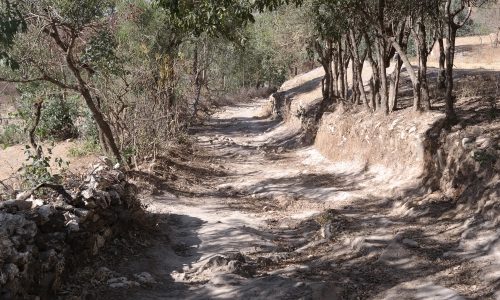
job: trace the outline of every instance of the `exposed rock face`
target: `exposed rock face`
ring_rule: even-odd
[[[32,197],[28,200],[12,200],[0,202],[0,299],[20,299],[38,296],[42,299],[49,299],[60,287],[64,273],[72,270],[88,257],[97,255],[106,242],[125,229],[133,216],[141,212],[140,202],[135,198],[135,187],[126,182],[124,173],[118,169],[113,168],[109,165],[97,165],[79,188],[71,192],[74,200],[64,201],[61,196],[42,200]]]

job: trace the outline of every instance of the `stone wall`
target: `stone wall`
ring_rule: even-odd
[[[97,255],[106,242],[126,230],[130,220],[142,212],[140,203],[135,196],[136,188],[127,182],[124,174],[119,167],[104,163],[95,166],[83,182],[71,190],[66,196],[40,197],[32,196],[26,200],[26,194],[18,194],[18,199],[0,202],[0,299],[31,299],[35,297],[42,299],[51,299],[61,286],[65,273],[73,271],[87,258]]]

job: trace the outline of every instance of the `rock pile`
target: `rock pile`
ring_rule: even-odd
[[[113,167],[108,163],[96,165],[81,185],[66,193],[61,193],[62,196],[39,199],[33,195],[29,198],[24,194],[19,195],[18,199],[0,202],[0,299],[19,299],[37,296],[42,299],[49,298],[60,289],[64,274],[73,270],[87,258],[97,255],[106,242],[126,230],[130,220],[141,213],[141,205],[135,196],[136,192],[135,187],[128,183],[119,165]]]

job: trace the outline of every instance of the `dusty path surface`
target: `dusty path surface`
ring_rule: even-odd
[[[439,195],[431,196],[431,205],[411,208],[404,207],[401,199],[411,196],[411,189],[416,183],[415,178],[399,178],[381,166],[369,167],[348,163],[331,163],[312,148],[285,150],[275,146],[275,141],[293,136],[294,132],[281,124],[259,116],[265,99],[254,103],[227,108],[215,115],[209,123],[197,129],[197,150],[193,154],[194,160],[171,166],[175,170],[188,170],[198,175],[184,185],[167,186],[163,195],[148,198],[148,210],[158,216],[158,231],[141,252],[115,263],[104,262],[105,266],[130,279],[140,272],[149,272],[157,283],[129,289],[104,287],[97,298],[156,299],[452,299],[463,299],[467,297],[496,298],[498,274],[492,272],[498,269],[496,252],[459,251],[457,247],[461,236],[467,228],[445,216],[446,204]],[[496,239],[488,240],[489,249],[498,249],[498,234]]]

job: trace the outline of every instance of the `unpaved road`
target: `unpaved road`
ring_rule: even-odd
[[[459,299],[480,295],[493,299],[498,295],[491,283],[498,279],[490,273],[498,268],[495,256],[458,253],[457,246],[464,227],[447,219],[435,221],[446,207],[440,207],[438,194],[432,207],[410,209],[402,205],[402,198],[408,188],[417,182],[415,178],[399,178],[381,166],[368,168],[352,163],[331,163],[312,148],[285,150],[272,146],[278,141],[293,137],[294,132],[282,124],[259,117],[265,100],[250,104],[230,107],[215,115],[209,123],[197,129],[199,151],[193,155],[214,168],[208,174],[194,161],[183,166],[202,175],[185,190],[171,188],[162,195],[148,199],[149,211],[159,216],[159,234],[145,251],[108,268],[133,279],[133,273],[150,272],[158,283],[149,286],[124,289],[106,289],[100,294],[102,298],[147,299],[439,299]],[[320,221],[316,222],[310,217],[327,209],[334,209]],[[489,246],[498,249],[496,241]]]

